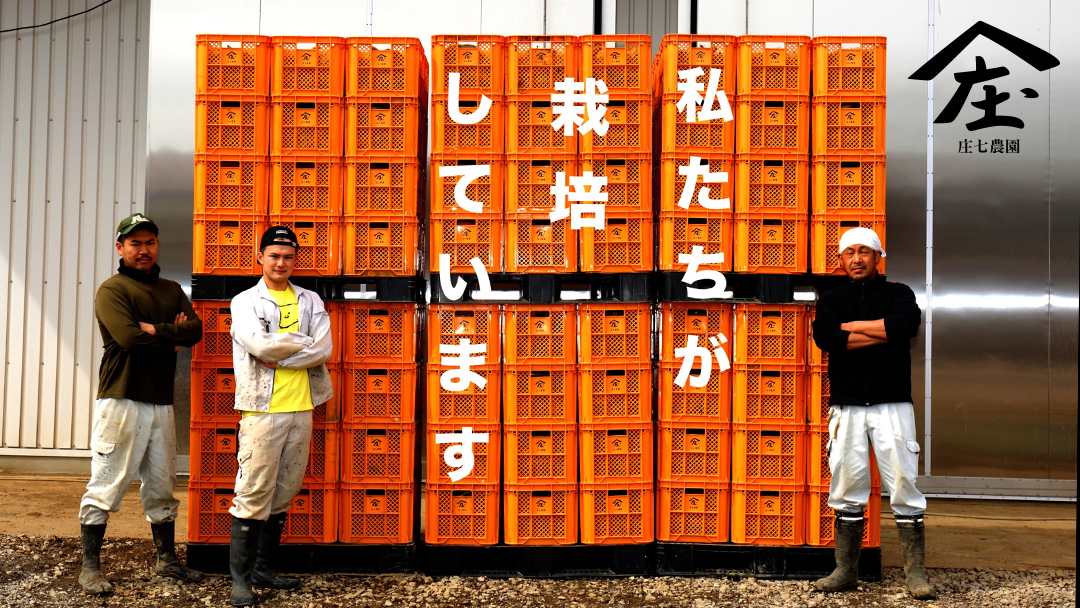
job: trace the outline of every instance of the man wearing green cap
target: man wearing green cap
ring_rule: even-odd
[[[173,384],[178,349],[198,343],[202,336],[202,324],[178,283],[159,277],[160,268],[156,263],[158,248],[158,227],[149,217],[136,213],[121,220],[116,233],[116,250],[120,258],[118,273],[102,283],[96,294],[95,311],[104,344],[91,438],[91,477],[79,508],[83,561],[79,582],[88,594],[110,593],[112,586],[100,571],[100,552],[110,512],[119,512],[122,499],[136,477],[141,479],[140,494],[143,509],[151,527],[157,554],[156,573],[189,582],[202,580],[203,574],[185,567],[175,554],[174,534],[179,502],[173,496],[176,483],[176,443],[173,404]]]

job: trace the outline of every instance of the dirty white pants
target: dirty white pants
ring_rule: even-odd
[[[152,525],[176,520],[179,502],[173,495],[176,484],[176,444],[174,410],[172,405],[156,405],[125,399],[104,398],[96,401],[92,426],[91,448],[92,452],[91,477],[80,503],[79,516],[81,524],[98,525],[107,523],[110,512],[119,512],[122,499],[136,477],[141,478],[140,499],[147,519]]]
[[[871,444],[877,460],[883,488],[890,496],[892,511],[898,515],[917,515],[925,512],[926,500],[914,484],[918,473],[919,445],[915,439],[916,433],[912,403],[884,403],[870,406],[832,406],[830,414],[829,464],[831,471],[831,480],[829,506],[835,510],[852,512],[863,511],[868,504],[871,488],[869,453]]]
[[[235,495],[230,512],[236,518],[266,521],[270,515],[286,512],[301,488],[308,460],[312,430],[312,410],[302,412],[268,413],[243,417],[240,423],[238,442],[238,469],[235,487]]]

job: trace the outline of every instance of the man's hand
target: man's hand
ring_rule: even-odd
[[[151,324],[143,322],[139,322],[140,329],[144,332],[150,335],[156,335],[156,328]]]
[[[176,316],[175,320],[175,324],[179,324],[187,321],[189,319],[188,318],[185,313],[181,312]]]
[[[887,343],[887,340],[874,337],[859,333],[852,332],[848,335],[847,350],[854,350],[874,345]]]
[[[853,321],[840,324],[840,329],[855,334],[859,334],[873,338],[880,341],[880,343],[884,343],[888,341],[888,337],[885,330],[884,319],[869,321]]]
[[[272,362],[268,362],[260,360],[258,361],[270,369],[274,369],[277,367],[276,363]]]

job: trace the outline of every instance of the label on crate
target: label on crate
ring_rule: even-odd
[[[469,46],[459,45],[457,51],[458,64],[464,66],[475,66],[479,65],[479,59],[480,53],[478,47],[470,45]]]
[[[242,49],[236,48],[229,48],[223,47],[220,51],[220,55],[219,64],[225,66],[241,66],[243,63],[243,53]]]
[[[298,495],[293,499],[290,514],[308,514],[312,512],[310,490],[302,489]]]
[[[608,123],[622,125],[626,124],[626,120],[627,110],[624,104],[620,105],[608,104],[606,113],[604,116]],[[586,106],[586,115],[588,115],[588,106]]]
[[[466,334],[468,335],[472,335],[476,334],[475,316],[471,315],[454,315],[454,333],[458,335]]]
[[[858,127],[862,126],[861,111],[861,107],[842,107],[846,104],[841,104],[841,126],[846,127]]]
[[[243,122],[243,113],[241,108],[237,107],[222,107],[220,110],[219,119],[221,125],[234,126],[242,126]]]
[[[546,165],[535,166],[531,166],[530,178],[530,182],[535,185],[541,185],[552,184],[555,171],[552,166]],[[549,110],[546,108],[541,108],[538,110]]]
[[[763,492],[759,498],[759,515],[782,515],[782,507],[781,500],[777,492]]]
[[[384,493],[373,494],[366,494],[363,503],[363,512],[367,514],[385,514],[387,499]]]
[[[216,331],[221,332],[229,332],[232,324],[231,314],[231,310],[226,308],[217,309],[216,314]]]
[[[691,314],[686,316],[689,323],[691,331],[695,333],[707,332],[707,315]]]
[[[711,48],[698,47],[700,48],[693,48],[691,54],[691,65],[696,66],[704,66],[712,64],[712,53]]]
[[[766,43],[763,53],[763,65],[767,67],[784,67],[786,64],[786,49],[782,43]]]
[[[370,429],[365,438],[365,452],[371,454],[384,454],[388,453],[388,440],[385,430],[374,434]]]
[[[759,453],[763,455],[774,455],[779,456],[783,454],[783,442],[779,431],[762,431],[759,440]]]
[[[367,393],[387,393],[389,386],[389,378],[385,372],[379,374],[371,373],[375,370],[369,370],[366,383]]]
[[[854,67],[862,67],[862,49],[843,49],[840,54],[840,63],[841,67],[849,68]]]
[[[686,229],[686,240],[692,242],[707,242],[709,233],[707,223],[688,223]]]
[[[541,225],[533,224],[531,227],[531,242],[535,244],[552,244],[552,226],[548,225]]]
[[[368,182],[370,186],[377,187],[386,187],[391,185],[391,177],[389,168],[369,168]]]
[[[369,333],[377,333],[382,334],[389,333],[390,329],[390,315],[385,311],[370,311],[368,315],[367,324],[367,329]]]
[[[241,185],[242,172],[239,167],[227,167],[223,166],[219,168],[219,183],[222,185],[228,185],[232,186]]]
[[[390,108],[385,108],[371,107],[369,114],[369,125],[376,127],[387,127],[392,126],[392,116]]]
[[[861,166],[856,163],[841,163],[840,180],[840,185],[845,186],[859,186],[862,184],[861,173]],[[854,165],[856,166],[843,166],[848,164]]]
[[[707,440],[703,428],[702,430],[692,429],[687,429],[684,442],[684,449],[686,452],[699,453],[704,453],[706,450]]]
[[[608,454],[629,454],[629,439],[625,430],[620,433],[616,434],[609,432],[606,437],[606,450]]]
[[[542,495],[538,496],[535,495],[531,496],[532,506],[532,515],[553,515],[552,504],[553,500],[549,492],[545,492],[542,494],[549,494],[546,496]]]
[[[392,68],[394,63],[394,51],[390,50],[378,50],[373,53],[371,61],[373,68],[380,69]]]
[[[455,242],[473,244],[477,243],[477,236],[478,228],[475,222],[471,221],[467,223],[459,223],[455,226],[456,240]]]
[[[761,232],[761,242],[768,244],[782,244],[784,232],[782,225],[769,225],[763,224]]]
[[[616,224],[612,222],[607,227],[605,231],[607,236],[606,240],[610,243],[628,243],[629,228],[626,223]]]
[[[621,375],[616,376],[606,376],[605,381],[605,392],[608,394],[626,394],[626,381],[625,376]]]
[[[531,64],[535,66],[549,66],[553,64],[553,56],[554,52],[553,49],[547,48],[538,48],[534,49],[531,49]]]
[[[530,379],[530,395],[551,395],[551,381],[550,377],[535,377]]]
[[[545,313],[543,317],[537,314],[531,315],[529,319],[529,331],[530,335],[551,335],[551,326],[550,317]]]
[[[620,314],[611,314],[604,317],[604,333],[609,334],[625,334],[625,317]]]
[[[313,246],[318,244],[316,230],[314,226],[308,227],[303,227],[295,226],[294,228],[298,241],[301,246]]]
[[[761,183],[768,185],[783,185],[784,181],[784,169],[782,165],[771,165],[765,164],[761,170]]]
[[[606,49],[607,63],[609,65],[626,65],[626,57],[627,53],[625,48],[616,47]]]
[[[235,453],[237,449],[237,439],[235,431],[228,429],[219,429],[215,437],[215,452],[220,453]]]
[[[235,376],[232,374],[223,374],[219,372],[216,378],[216,392],[227,393],[232,393],[235,389]]]
[[[786,106],[782,105],[770,106],[766,105],[763,109],[762,123],[765,125],[776,126],[783,126],[786,122]]]
[[[769,335],[778,336],[782,335],[783,326],[782,317],[779,313],[770,314],[768,311],[761,315],[759,330],[760,335]]]
[[[779,372],[775,372],[775,375],[769,375],[769,372],[762,372],[760,380],[760,392],[764,395],[769,395],[778,396],[782,394],[782,379]]]
[[[453,492],[452,501],[452,515],[473,515],[473,498],[471,492]]]
[[[318,67],[318,61],[319,55],[316,49],[308,49],[304,50],[297,50],[296,53],[295,59],[297,67],[310,68]]]
[[[317,173],[315,169],[311,168],[296,168],[294,171],[294,185],[303,186],[313,186],[317,185]]]
[[[294,116],[295,126],[302,127],[318,127],[318,112],[313,108],[297,108]]]
[[[390,229],[386,222],[381,222],[381,223],[369,225],[369,246],[385,247],[389,245],[391,241]]]
[[[624,490],[622,493],[614,495],[610,494],[609,493],[607,502],[608,514],[612,514],[625,515],[629,514],[629,496]]]
[[[705,513],[705,508],[706,498],[704,492],[700,491],[692,493],[693,489],[687,488],[684,492],[684,508],[686,512],[697,513]]]
[[[530,436],[530,441],[531,445],[530,452],[533,455],[537,455],[550,456],[552,453],[552,446],[553,440],[549,433],[545,435],[534,435]]]
[[[552,121],[552,111],[550,107],[531,107],[531,117],[533,125],[549,125]],[[548,169],[547,167],[543,167],[541,168]]]
[[[219,489],[214,491],[213,508],[213,513],[221,514],[228,513],[231,507],[233,498],[233,490],[231,489]]]
[[[625,183],[627,170],[625,165],[620,164],[618,165],[610,165],[606,167],[606,174],[609,183]]]

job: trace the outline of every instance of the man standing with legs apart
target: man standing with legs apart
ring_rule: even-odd
[[[918,333],[921,313],[911,289],[904,284],[888,282],[876,272],[879,260],[886,256],[877,234],[868,228],[854,228],[843,234],[839,246],[840,264],[851,281],[820,296],[812,334],[817,345],[829,354],[830,410],[829,463],[832,475],[829,504],[836,512],[835,533],[835,571],[815,583],[819,590],[836,591],[856,584],[863,531],[863,513],[868,503],[871,489],[869,459],[871,446],[877,458],[884,489],[888,492],[898,528],[908,589],[916,599],[931,599],[936,596],[924,569],[925,538],[924,527],[925,498],[914,484],[917,476],[919,445],[916,440],[911,388],[910,342]]]
[[[116,250],[120,257],[118,273],[100,284],[95,298],[95,312],[104,344],[92,429],[91,477],[79,508],[83,557],[79,581],[85,592],[92,594],[112,592],[112,586],[100,571],[100,552],[110,512],[119,512],[121,501],[136,476],[141,479],[140,494],[142,506],[151,527],[157,554],[156,573],[189,582],[201,581],[204,575],[183,565],[175,554],[174,535],[179,502],[173,495],[176,483],[176,445],[173,394],[177,350],[200,342],[202,334],[201,322],[178,283],[159,277],[160,268],[156,263],[158,248],[158,227],[146,216],[136,213],[122,220],[117,229]]]
[[[330,359],[332,350],[329,316],[319,295],[289,283],[299,249],[295,233],[285,226],[274,226],[262,235],[258,257],[263,276],[256,286],[237,295],[231,302],[234,370],[237,382],[235,408],[243,412],[238,439],[238,468],[233,505],[230,553],[232,584],[231,603],[235,606],[254,605],[253,585],[275,589],[293,589],[301,586],[301,580],[282,578],[271,567],[281,539],[288,508],[300,490],[307,465],[312,431],[312,409],[332,398],[332,385],[325,363]]]

